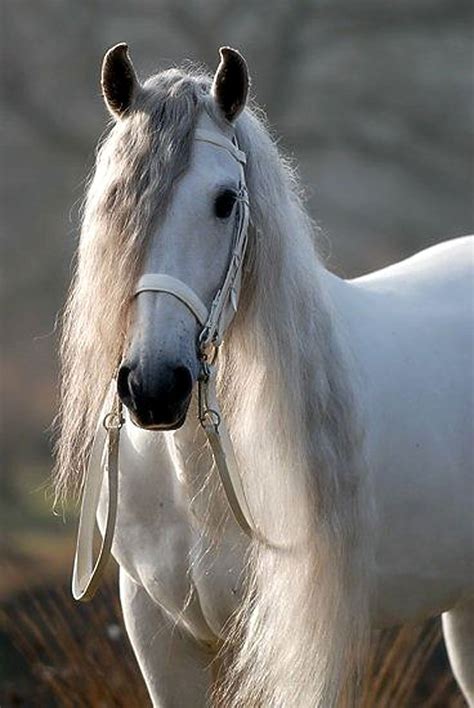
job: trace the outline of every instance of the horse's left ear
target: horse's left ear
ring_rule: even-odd
[[[219,51],[221,60],[214,77],[212,85],[211,92],[218,106],[227,120],[231,122],[235,120],[245,107],[249,86],[249,75],[246,61],[238,51],[229,47],[222,47]]]

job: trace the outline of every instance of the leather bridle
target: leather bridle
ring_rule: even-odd
[[[175,297],[190,310],[202,328],[198,343],[201,370],[198,381],[198,401],[199,419],[208,439],[219,475],[231,510],[241,529],[250,537],[259,537],[245,494],[229,433],[220,410],[216,394],[217,354],[225,333],[237,310],[241,285],[243,264],[246,250],[249,219],[249,204],[244,171],[247,156],[239,149],[235,135],[231,140],[219,132],[197,128],[194,139],[228,151],[240,165],[240,182],[236,202],[236,212],[231,255],[225,276],[208,309],[199,296],[185,283],[170,275],[162,273],[144,273],[139,280],[134,296],[150,291],[166,293]],[[120,430],[124,422],[122,405],[118,396],[115,379],[111,384],[104,404],[107,415],[99,422],[93,444],[83,492],[72,579],[72,594],[76,600],[90,600],[95,593],[111,552],[117,511],[118,493],[118,471]],[[102,485],[104,467],[108,478],[108,507],[101,548],[94,564],[93,558],[93,540],[96,516]]]

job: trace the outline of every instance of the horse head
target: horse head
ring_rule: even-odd
[[[248,207],[244,173],[245,155],[237,148],[235,124],[246,103],[249,81],[245,61],[235,49],[221,48],[221,60],[214,77],[209,95],[197,119],[189,168],[176,179],[167,207],[150,235],[135,295],[125,352],[118,371],[118,393],[135,423],[144,428],[156,430],[175,430],[184,422],[195,383],[201,371],[204,348],[217,343],[236,311],[246,236]],[[119,44],[105,55],[102,72],[102,88],[107,107],[116,121],[126,120],[136,110],[140,110],[140,93],[147,90],[138,81],[125,44]]]

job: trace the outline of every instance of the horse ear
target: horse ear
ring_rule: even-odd
[[[216,71],[212,85],[211,92],[218,106],[227,120],[231,122],[237,118],[245,106],[247,98],[249,86],[249,75],[246,61],[238,51],[229,47],[222,47],[219,51],[221,61]]]
[[[101,86],[104,99],[107,107],[114,117],[122,117],[130,108],[140,85],[128,53],[128,47],[126,43],[119,43],[107,51],[103,60],[101,74]]]

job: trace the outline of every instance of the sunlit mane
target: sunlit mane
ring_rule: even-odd
[[[370,509],[361,507],[365,478],[357,409],[343,363],[348,354],[320,282],[322,268],[317,255],[314,227],[301,202],[296,174],[283,159],[261,120],[248,112],[239,123],[239,143],[250,157],[246,176],[250,194],[253,226],[250,257],[245,274],[244,301],[223,351],[225,363],[221,370],[222,388],[220,393],[255,515],[268,538],[278,542],[294,541],[295,553],[280,553],[257,543],[253,549],[248,594],[236,618],[234,643],[241,647],[218,694],[222,706],[332,706],[351,685],[352,671],[366,639],[368,589],[365,575],[371,559],[365,537],[370,519]]]
[[[192,136],[200,104],[209,90],[209,79],[201,75],[191,76],[179,70],[168,70],[146,82],[135,111],[126,119],[116,123],[98,151],[96,166],[85,201],[76,270],[64,316],[61,353],[62,369],[62,387],[60,420],[61,432],[57,450],[56,497],[61,500],[69,491],[75,495],[81,490],[87,458],[103,397],[121,355],[127,324],[129,306],[147,241],[155,222],[166,207],[174,183],[186,169],[189,160]]]
[[[335,706],[365,636],[368,593],[366,574],[370,558],[364,542],[367,525],[361,503],[365,477],[356,407],[343,363],[345,347],[320,284],[321,267],[316,250],[313,226],[302,205],[295,173],[282,158],[257,110],[246,109],[237,122],[238,141],[248,157],[246,173],[252,218],[241,305],[222,352],[220,397],[255,515],[266,535],[274,540],[292,539],[295,553],[281,553],[256,542],[249,563],[248,594],[237,615],[229,642],[233,659],[215,695],[222,705],[306,708]],[[149,232],[168,203],[175,181],[188,165],[193,128],[209,89],[209,78],[173,70],[150,79],[140,104],[127,119],[118,122],[101,147],[85,206],[77,269],[65,315],[62,352],[63,374],[61,436],[58,446],[57,496],[79,489],[102,398],[119,359],[127,327],[128,308]]]

